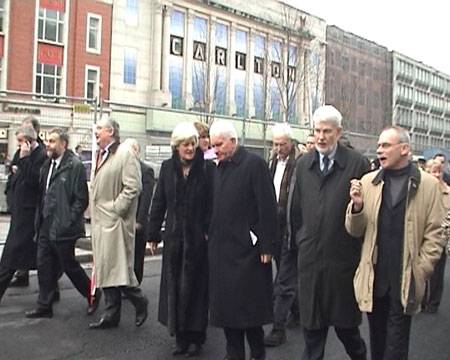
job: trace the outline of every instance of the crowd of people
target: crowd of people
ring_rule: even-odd
[[[447,243],[450,235],[450,196],[445,177],[445,156],[438,154],[421,168],[412,162],[409,132],[395,125],[381,131],[377,146],[377,161],[371,163],[342,137],[342,116],[334,106],[324,105],[313,114],[314,130],[302,145],[297,143],[288,123],[276,123],[272,130],[272,151],[268,163],[239,144],[237,132],[230,120],[217,120],[209,127],[203,123],[178,123],[171,135],[172,156],[162,163],[158,181],[155,182],[153,170],[140,160],[140,145],[132,138],[120,143],[119,123],[111,119],[100,120],[95,131],[98,149],[96,165],[92,172],[90,195],[82,162],[69,148],[69,136],[60,128],[51,129],[45,145],[38,137],[39,123],[35,118],[26,118],[16,133],[18,149],[11,163],[11,172],[7,190],[11,217],[10,229],[0,264],[0,301],[8,286],[28,285],[28,270],[37,268],[39,285],[38,307],[25,313],[28,318],[53,317],[53,303],[59,300],[58,280],[64,272],[87,302],[87,315],[95,314],[103,295],[105,303],[100,318],[89,325],[89,329],[104,329],[119,326],[122,298],[128,298],[135,308],[135,326],[140,327],[148,318],[148,301],[141,286],[146,245],[154,255],[159,243],[163,242],[158,319],[176,339],[172,354],[194,357],[200,354],[207,337],[207,325],[222,328],[226,339],[225,360],[245,360],[245,338],[253,360],[266,358],[266,347],[280,346],[287,341],[286,326],[301,326],[305,344],[302,360],[324,359],[328,329],[333,327],[349,358],[355,360],[367,360],[369,351],[373,360],[407,360],[412,316],[420,311],[437,312],[442,295]],[[90,279],[75,258],[74,250],[77,239],[85,236],[84,213],[90,201],[93,267]],[[362,313],[367,313],[370,333],[370,351],[360,333]],[[263,325],[272,324],[271,330],[265,337]]]

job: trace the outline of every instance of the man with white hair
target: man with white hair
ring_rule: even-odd
[[[298,322],[298,305],[295,301],[297,293],[297,249],[287,230],[287,207],[289,190],[291,185],[292,175],[295,168],[296,162],[300,155],[300,151],[293,141],[292,128],[286,123],[276,123],[272,129],[273,150],[273,154],[269,164],[270,171],[273,181],[277,200],[279,235],[276,243],[277,251],[275,258],[278,270],[274,284],[274,323],[272,331],[265,338],[265,346],[278,346],[282,344],[286,341],[286,335],[285,326],[290,309],[293,322]]]
[[[342,116],[334,106],[326,105],[317,109],[313,116],[316,141],[316,151],[307,153],[298,161],[292,208],[292,220],[298,248],[298,266],[300,322],[304,330],[305,349],[302,360],[323,359],[329,326],[334,326],[337,335],[343,344],[349,357],[354,360],[362,360],[367,358],[365,344],[360,335],[359,328],[361,321],[361,315],[356,302],[353,287],[353,278],[359,259],[361,247],[360,243],[346,232],[344,224],[346,208],[349,201],[350,179],[359,178],[368,171],[369,165],[366,159],[360,154],[338,143],[342,130]]]
[[[225,359],[234,360],[245,360],[245,336],[249,344],[252,359],[265,359],[264,334],[263,325],[272,322],[272,275],[271,260],[277,229],[277,214],[275,193],[267,165],[263,159],[249,152],[243,147],[238,145],[237,132],[230,121],[220,120],[213,123],[210,132],[212,146],[217,156],[218,164],[214,182],[214,201],[209,234],[210,290],[210,325],[224,328],[227,354]]]
[[[105,309],[99,320],[89,325],[90,329],[103,329],[115,327],[119,325],[121,314],[121,294],[125,294],[131,302],[135,308],[135,326],[140,327],[147,318],[148,301],[139,287],[134,270],[134,263],[136,216],[139,195],[142,188],[140,164],[137,156],[129,144],[120,144],[119,124],[111,119],[102,119],[96,126],[95,135],[99,149],[95,171],[92,177],[91,204],[91,231],[94,266],[95,286],[103,289],[105,297]]]

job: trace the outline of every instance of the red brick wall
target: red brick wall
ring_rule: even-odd
[[[68,49],[67,90],[67,96],[85,97],[85,65],[100,66],[100,83],[103,85],[101,95],[102,99],[109,99],[110,65],[111,43],[111,29],[112,5],[107,4],[99,1],[87,0],[79,0],[70,2],[70,25]],[[101,54],[86,53],[86,44],[87,14],[91,13],[102,16],[101,49]]]
[[[7,89],[19,91],[35,91],[32,89],[33,79],[33,59],[35,42],[34,39],[35,17],[35,12],[36,0],[15,0],[10,2],[10,17],[9,36]]]

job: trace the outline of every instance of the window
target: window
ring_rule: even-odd
[[[86,47],[86,51],[95,53],[100,54],[101,52],[101,34],[102,20],[101,16],[92,14],[88,14],[87,19]]]
[[[100,70],[98,67],[90,66],[86,66],[85,81],[85,97],[89,99],[98,99],[99,97],[99,76]]]
[[[62,75],[62,68],[61,66],[37,63],[36,74],[36,93],[40,94],[53,95],[60,95]]]
[[[136,85],[136,79],[137,57],[137,50],[135,49],[129,48],[125,48],[124,53],[124,71],[123,82],[126,84]]]
[[[127,25],[132,26],[137,26],[138,24],[138,10],[139,12],[138,5],[138,0],[126,0],[126,10],[125,21]]]
[[[64,19],[64,15],[62,12],[53,10],[40,8],[39,10],[38,27],[38,39],[48,41],[60,43],[64,42],[63,41]]]
[[[5,9],[5,0],[0,0],[0,32],[3,32],[3,24]]]

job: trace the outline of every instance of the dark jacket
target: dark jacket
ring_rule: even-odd
[[[12,176],[9,191],[11,195],[11,221],[9,230],[2,256],[1,265],[13,269],[32,269],[36,267],[36,243],[33,241],[35,232],[33,220],[38,206],[39,180],[39,174],[42,165],[47,158],[45,147],[41,143],[37,148],[32,151],[30,155],[17,160],[16,164],[18,168],[17,172]]]
[[[291,152],[288,156],[285,170],[283,176],[281,184],[279,197],[278,202],[278,210],[279,240],[280,245],[283,241],[287,241],[288,234],[287,227],[287,212],[288,200],[290,189],[294,184],[291,183],[292,178],[296,165],[298,159],[301,155],[300,152],[295,144],[293,144]],[[275,153],[269,164],[270,171],[272,180],[274,179],[278,162],[276,154]]]
[[[349,199],[350,179],[359,178],[369,169],[368,161],[357,152],[338,144],[333,167],[325,176],[320,172],[319,155],[317,151],[311,152],[301,157],[296,168],[296,181],[292,209],[292,220],[298,248],[299,297],[300,319],[302,325],[308,329],[318,329],[330,326],[334,326],[346,328],[358,326],[362,320],[355,298],[353,288],[353,277],[360,258],[361,242],[356,240],[347,233],[345,227],[345,214]]]
[[[266,162],[255,154],[249,153],[244,147],[239,147],[229,161],[220,162],[216,172],[214,184],[214,201],[209,240],[210,282],[210,324],[218,327],[247,328],[260,326],[272,322],[272,264],[261,264],[260,254],[273,254],[273,244],[277,235],[277,209],[274,189]],[[251,231],[259,238],[254,246],[251,237]]]
[[[212,173],[214,169],[214,164],[203,159],[203,153],[198,149],[192,164],[188,177],[184,179],[178,155],[174,154],[172,158],[163,162],[152,203],[150,214],[149,229],[147,239],[155,242],[164,241],[158,318],[161,323],[167,326],[171,334],[181,331],[205,331],[207,325],[208,309],[208,274],[207,235],[210,217],[212,198]],[[166,218],[164,234],[161,239],[161,228],[164,218]]]
[[[51,164],[51,159],[47,159],[43,166],[40,174],[39,191],[39,209],[36,215],[36,234],[39,235],[40,226],[45,219],[49,222],[49,232],[48,236],[50,241],[74,241],[81,237],[85,236],[84,217],[84,212],[88,206],[89,198],[85,170],[83,165],[79,158],[75,156],[71,150],[66,150],[57,169],[53,171],[48,188],[46,193],[46,187],[47,179]]]
[[[139,196],[137,213],[136,216],[136,222],[141,224],[142,228],[137,232],[140,234],[146,234],[147,232],[149,212],[150,207],[154,188],[156,181],[154,175],[154,171],[151,167],[147,165],[142,161],[140,161],[141,170],[142,178],[142,190]]]

